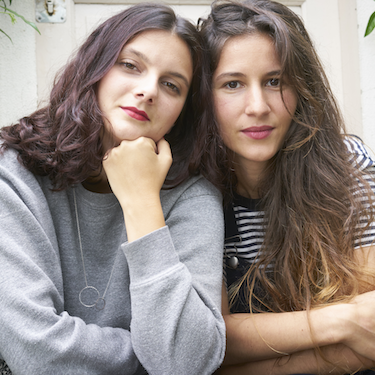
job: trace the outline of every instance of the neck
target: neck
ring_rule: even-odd
[[[259,185],[263,175],[265,169],[264,165],[260,165],[259,163],[252,164],[248,163],[244,164],[240,163],[234,166],[236,176],[238,181],[237,188],[237,193],[245,197],[249,198],[256,199],[260,198],[259,191]]]

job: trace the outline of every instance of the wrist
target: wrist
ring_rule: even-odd
[[[148,210],[157,207],[161,206],[160,196],[160,192],[148,193],[137,191],[133,194],[124,194],[121,196],[117,196],[119,202],[125,215],[126,214],[131,214],[134,212],[141,212],[144,210]]]
[[[159,196],[157,199],[145,199],[141,202],[131,201],[126,204],[122,205],[126,229],[129,243],[141,237],[165,226],[165,222],[161,204]]]
[[[349,304],[332,304],[321,308],[313,309],[310,316],[311,322],[312,335],[318,346],[332,345],[336,344],[345,343],[346,338],[351,334],[350,326],[350,318],[351,310]]]

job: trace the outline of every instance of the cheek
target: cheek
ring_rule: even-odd
[[[168,128],[168,126],[172,127],[178,118],[182,111],[185,103],[185,100],[180,100],[176,101],[167,101],[166,105],[160,108],[161,114],[161,116],[163,116],[165,120],[165,124]]]
[[[225,146],[229,148],[230,149],[232,149],[232,145],[233,141],[232,139],[234,135],[233,136],[233,132],[231,128],[231,122],[223,118],[219,119],[221,120],[217,119],[219,127],[219,133]]]
[[[288,115],[290,118],[294,115],[297,105],[297,96],[293,90],[292,92],[291,88],[284,93],[284,99],[288,114]]]
[[[113,71],[113,67],[99,82],[97,92],[97,97],[99,108],[102,110],[104,110],[108,104],[108,99],[111,95],[113,90],[112,83]]]
[[[164,138],[164,135],[169,133],[174,126],[175,122],[174,120],[173,122],[163,123],[165,124],[160,124],[160,127],[156,130],[155,134],[159,141],[163,136]]]
[[[101,84],[100,83],[97,92],[97,100],[99,108],[103,113],[105,109],[105,103],[104,98],[106,97],[104,93],[103,92],[103,88]]]
[[[183,107],[180,102],[178,103],[175,102],[171,103],[169,99],[165,104],[159,107],[159,112],[158,118],[156,121],[157,125],[153,131],[154,137],[161,139],[164,135],[169,133],[173,127],[181,112]]]
[[[221,128],[226,125],[225,124],[227,120],[227,119],[230,115],[230,111],[232,107],[228,101],[222,98],[218,97],[214,97],[214,108],[215,116]]]
[[[176,105],[173,109],[172,107],[171,118],[171,123],[174,124],[180,115],[184,107],[184,101],[183,103],[179,103],[179,105]]]
[[[223,140],[224,143],[227,147],[228,137],[228,131],[227,127],[229,126],[228,121],[229,123],[228,119],[229,115],[227,110],[226,109],[226,105],[227,105],[226,101],[218,97],[214,97],[214,111],[216,120],[218,124],[219,128],[220,135]]]

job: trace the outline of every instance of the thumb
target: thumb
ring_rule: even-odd
[[[157,142],[157,148],[158,152],[157,152],[159,155],[168,157],[172,158],[172,155],[170,146],[168,142],[163,138]]]

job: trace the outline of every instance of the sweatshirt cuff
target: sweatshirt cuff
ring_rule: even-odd
[[[122,248],[127,260],[129,268],[130,281],[133,283],[137,283],[144,282],[158,275],[175,266],[179,263],[179,258],[174,246],[169,230],[168,226],[163,227],[144,236],[132,242],[122,244]]]

